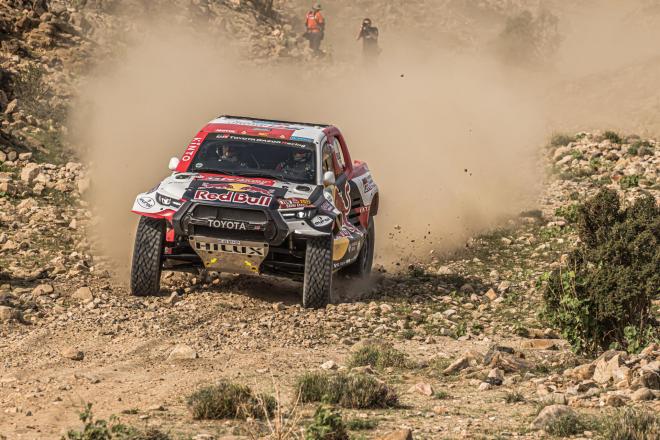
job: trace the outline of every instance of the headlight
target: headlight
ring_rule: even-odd
[[[312,219],[316,214],[318,210],[314,207],[310,208],[307,208],[299,210],[293,210],[281,213],[285,219],[289,218],[306,219]]]
[[[164,206],[180,207],[181,203],[173,198],[168,196],[165,196],[159,193],[156,193],[156,199],[158,203]]]
[[[309,219],[315,216],[317,211],[316,208],[312,208],[308,209],[303,209],[303,210],[296,213],[296,217],[299,219]]]

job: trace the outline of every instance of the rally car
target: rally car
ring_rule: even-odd
[[[331,125],[256,119],[232,116],[222,116],[209,122],[191,141],[180,158],[171,158],[169,168],[174,172],[154,188],[137,196],[132,211],[140,216],[132,260],[131,293],[140,296],[156,294],[160,289],[161,270],[205,270],[227,273],[282,276],[303,281],[302,301],[303,307],[322,308],[330,301],[333,274],[340,270],[356,277],[365,277],[370,273],[374,256],[375,233],[374,218],[378,212],[379,192],[366,163],[352,160],[345,141],[339,129]]]

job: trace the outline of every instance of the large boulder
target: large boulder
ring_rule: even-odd
[[[545,407],[534,420],[531,425],[532,429],[540,430],[545,429],[561,418],[570,417],[577,417],[577,413],[568,406],[556,404]]]

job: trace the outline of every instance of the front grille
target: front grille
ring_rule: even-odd
[[[197,218],[243,221],[254,223],[266,223],[268,219],[264,211],[258,210],[251,210],[222,207],[203,205],[197,205],[193,211],[193,216]]]
[[[266,234],[264,230],[258,231],[240,231],[215,228],[198,225],[191,225],[191,230],[190,235],[202,236],[206,237],[242,241],[248,241],[267,242]]]

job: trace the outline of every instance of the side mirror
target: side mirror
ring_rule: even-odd
[[[323,185],[327,187],[328,186],[330,186],[335,185],[336,181],[334,173],[331,171],[326,171],[323,176]]]
[[[176,170],[178,166],[180,161],[179,160],[177,157],[172,157],[169,162],[168,167],[171,171],[175,171]]]

